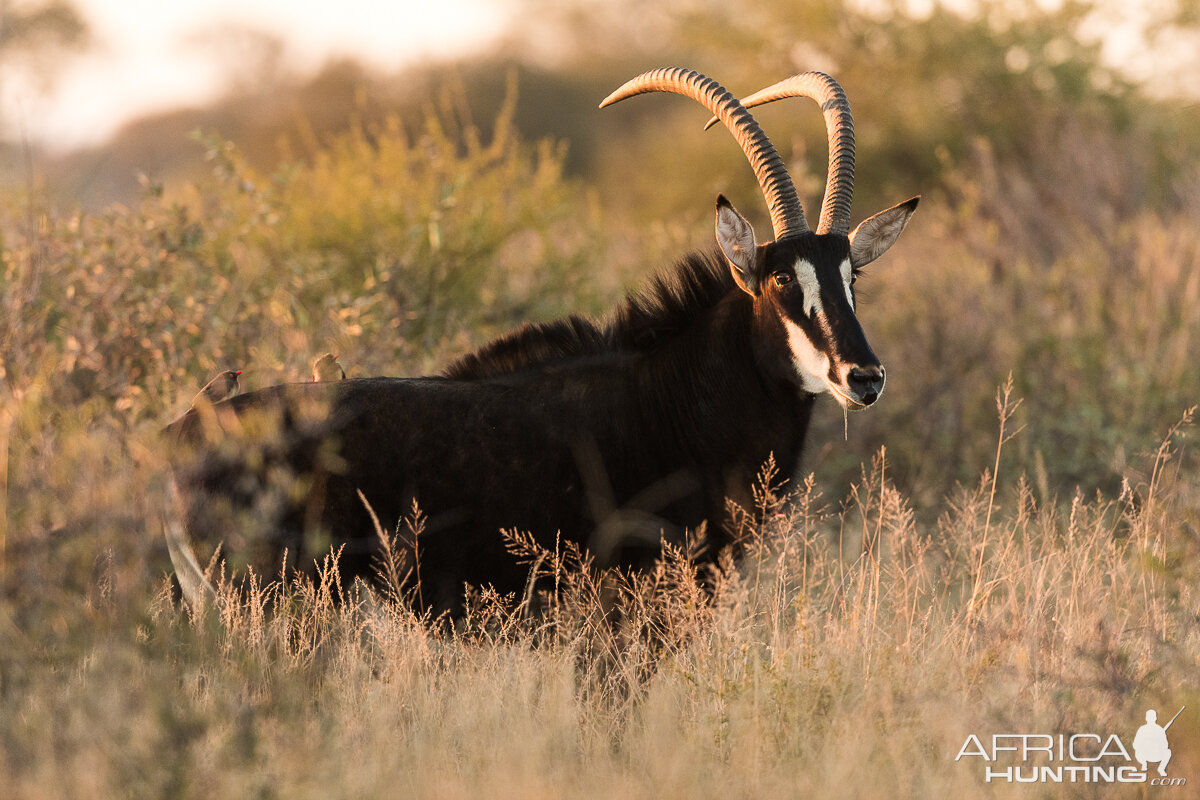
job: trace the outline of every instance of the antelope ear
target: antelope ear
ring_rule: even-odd
[[[732,205],[722,194],[717,199],[715,232],[717,241],[730,267],[735,280],[743,290],[752,295],[758,295],[759,279],[756,268],[757,250],[755,236],[751,225]]]
[[[851,251],[851,264],[856,269],[860,268],[880,257],[894,244],[905,227],[918,204],[920,195],[897,205],[878,213],[862,222],[849,236]]]

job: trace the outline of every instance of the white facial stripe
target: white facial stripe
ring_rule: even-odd
[[[851,287],[851,282],[853,275],[853,269],[849,258],[843,260],[840,266],[840,271],[843,281],[847,299],[852,310],[855,310],[855,305]]]
[[[793,322],[785,318],[784,322],[794,365],[800,377],[802,386],[806,391],[817,394],[828,390],[827,376],[829,368],[829,359],[825,354],[818,352],[802,329]]]
[[[816,394],[827,392],[833,395],[840,405],[860,407],[847,393],[847,376],[852,367],[848,364],[839,364],[836,382],[829,377],[831,362],[829,357],[817,349],[803,329],[794,322],[785,318],[784,322],[793,363],[804,390]],[[816,270],[812,263],[804,259],[798,259],[795,265],[796,278],[804,297],[804,311],[822,330],[829,341],[835,340],[829,322],[824,312]],[[839,271],[850,308],[854,310],[854,302],[851,285],[854,270],[848,257],[839,266]]]
[[[804,311],[810,318],[823,310],[815,267],[808,261],[804,259],[798,259],[795,265],[795,271],[804,299]]]

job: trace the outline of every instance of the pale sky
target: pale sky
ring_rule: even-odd
[[[10,77],[0,89],[0,123],[7,134],[44,143],[59,150],[102,142],[126,121],[144,113],[171,107],[203,104],[218,97],[237,63],[236,50],[222,54],[221,31],[232,24],[274,35],[285,41],[282,64],[302,73],[314,71],[331,58],[346,56],[389,71],[419,60],[451,56],[484,46],[499,30],[510,5],[502,0],[135,0],[73,0],[90,27],[94,45],[89,53],[70,57],[51,96],[42,96]]]

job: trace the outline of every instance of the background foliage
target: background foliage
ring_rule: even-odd
[[[1125,725],[1153,703],[1196,706],[1200,484],[1182,416],[1200,400],[1200,183],[1196,105],[1160,97],[1105,65],[1082,31],[1095,5],[1071,2],[1054,11],[989,1],[970,12],[849,11],[839,3],[690,3],[662,12],[631,3],[552,4],[493,58],[386,79],[342,63],[310,83],[284,80],[193,117],[174,115],[132,126],[105,156],[132,176],[140,137],[171,130],[170,162],[143,163],[140,184],[79,170],[86,154],[17,181],[0,201],[0,768],[11,797],[205,794],[215,785],[243,794],[379,793],[406,774],[419,794],[437,786],[558,795],[601,781],[627,794],[698,793],[910,789],[911,794],[981,791],[951,760],[962,733],[1029,723],[1066,731]],[[860,316],[890,376],[884,402],[845,421],[831,402],[822,406],[792,506],[767,498],[747,527],[757,549],[712,601],[688,593],[683,563],[623,593],[628,627],[609,636],[582,581],[552,619],[528,618],[512,598],[482,598],[478,620],[451,639],[438,638],[400,605],[336,606],[314,586],[264,591],[261,610],[192,620],[167,602],[159,527],[164,426],[216,370],[240,366],[248,388],[305,378],[316,354],[337,351],[352,375],[428,373],[513,325],[573,311],[601,313],[651,270],[711,241],[712,198],[721,190],[768,231],[745,160],[723,132],[701,133],[704,111],[677,97],[640,98],[599,113],[597,100],[638,70],[669,63],[691,64],[741,93],[805,68],[830,69],[846,86],[858,124],[855,220],[918,192],[925,198],[907,234],[864,280]],[[814,210],[824,178],[824,133],[814,109],[794,100],[759,113]],[[996,390],[1011,375],[1012,392],[998,424]],[[1200,780],[1193,751],[1172,764]],[[371,765],[349,767],[351,752],[375,753]]]

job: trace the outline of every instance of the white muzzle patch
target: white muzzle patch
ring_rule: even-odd
[[[832,390],[827,377],[830,366],[829,358],[815,347],[805,332],[793,322],[785,319],[784,323],[794,366],[800,379],[803,390],[816,394]]]

